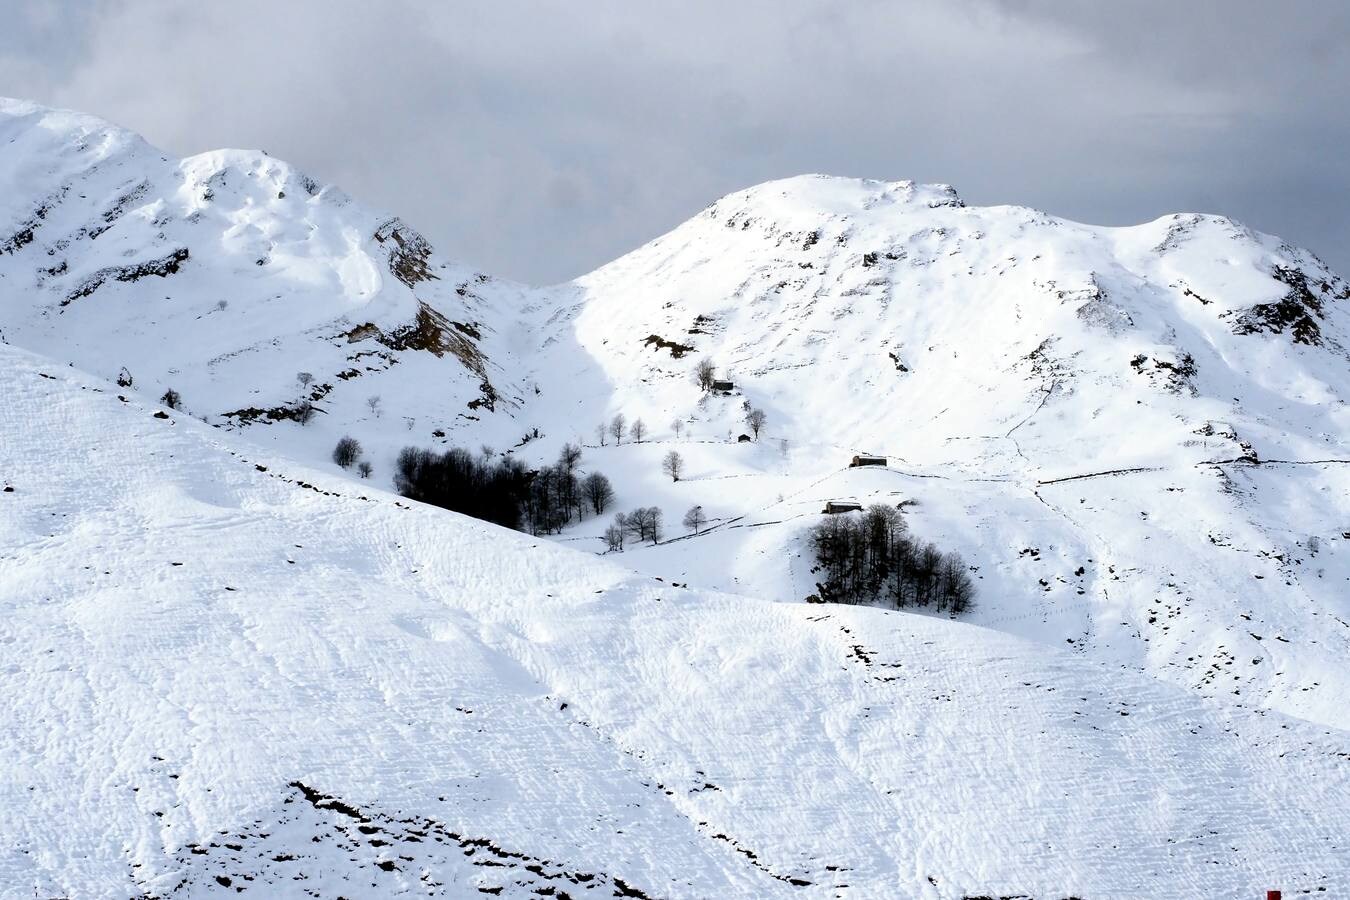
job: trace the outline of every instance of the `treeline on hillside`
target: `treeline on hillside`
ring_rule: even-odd
[[[932,544],[911,538],[900,510],[877,504],[860,513],[832,514],[811,529],[809,539],[816,562],[820,600],[843,603],[882,602],[895,608],[924,607],[958,616],[972,608],[975,587],[959,554],[942,551]]]
[[[581,476],[578,470],[582,452],[573,444],[564,445],[556,464],[531,471],[512,456],[498,456],[485,452],[478,454],[456,446],[442,453],[415,447],[403,448],[396,463],[395,487],[403,496],[515,529],[537,534],[558,533],[574,519],[582,519],[589,513],[602,514],[613,501],[614,493],[608,478],[597,471]]]

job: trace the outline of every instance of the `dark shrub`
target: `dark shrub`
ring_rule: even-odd
[[[362,449],[358,441],[350,436],[346,436],[339,440],[332,454],[333,461],[338,465],[344,468],[348,468],[355,464],[361,455]]]

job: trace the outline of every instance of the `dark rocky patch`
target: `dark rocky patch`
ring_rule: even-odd
[[[371,339],[394,351],[417,350],[429,352],[438,357],[449,353],[486,382],[486,360],[471,340],[460,333],[462,327],[450,322],[445,316],[425,303],[419,302],[416,316],[413,322],[386,332],[375,324],[369,322],[358,325],[341,335],[350,343]],[[494,391],[491,399],[497,398]]]
[[[131,265],[105,268],[96,272],[71,291],[61,302],[62,307],[69,305],[73,301],[90,295],[108,281],[135,282],[143,278],[153,276],[166,277],[179,271],[181,264],[187,261],[190,255],[188,248],[184,247],[174,250],[162,257]]]
[[[219,830],[211,839],[192,843],[171,854],[171,862],[182,879],[163,896],[193,896],[217,886],[241,892],[251,888],[261,896],[288,895],[299,882],[347,878],[358,893],[346,896],[384,896],[397,891],[402,882],[385,880],[421,870],[419,896],[464,896],[466,868],[473,875],[469,885],[486,895],[519,894],[556,898],[615,897],[655,900],[653,893],[619,876],[603,872],[572,869],[562,863],[502,847],[489,838],[462,834],[433,819],[359,807],[296,780],[269,815],[238,831]]]
[[[681,358],[687,353],[692,352],[695,348],[691,345],[686,345],[673,341],[667,340],[655,334],[651,334],[643,340],[644,345],[658,349],[666,349],[670,351],[672,357],[677,359]]]
[[[409,288],[414,287],[417,283],[440,278],[429,270],[428,259],[431,252],[431,246],[423,237],[400,220],[396,218],[387,221],[376,229],[374,239],[382,245],[391,244],[388,264],[391,273]]]
[[[1308,287],[1306,275],[1300,270],[1277,266],[1271,275],[1290,289],[1279,301],[1254,306],[1238,317],[1234,326],[1234,333],[1241,335],[1265,332],[1279,334],[1290,333],[1294,342],[1312,346],[1321,346],[1322,338],[1318,320],[1323,318],[1323,301]]]

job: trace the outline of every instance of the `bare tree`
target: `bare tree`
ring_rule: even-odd
[[[664,456],[662,463],[662,468],[663,472],[671,477],[673,481],[679,482],[683,469],[683,458],[677,451],[672,450]]]
[[[558,468],[567,474],[574,474],[581,459],[582,453],[580,447],[569,442],[564,444],[559,453]]]
[[[780,454],[784,459],[788,459],[790,448],[789,442],[787,438],[782,438],[779,442],[779,448]]]
[[[955,553],[945,554],[939,581],[941,592],[940,602],[944,604],[952,616],[962,615],[971,608],[974,598],[974,586],[967,572],[967,566],[959,555]]]
[[[618,413],[612,419],[609,426],[609,432],[614,438],[617,444],[621,444],[624,435],[627,429],[627,420],[623,413]]]
[[[379,417],[380,413],[380,409],[381,399],[379,395],[371,395],[366,400],[366,404],[374,416]]]
[[[766,415],[761,409],[753,408],[747,412],[745,422],[751,430],[756,440],[758,440],[760,433],[764,427],[766,420]]]
[[[623,551],[624,543],[629,530],[628,517],[621,513],[616,513],[613,523],[607,527],[603,535],[609,550],[614,551]]]
[[[296,421],[301,425],[305,425],[312,421],[316,411],[312,403],[308,400],[303,400],[293,408],[293,415]]]
[[[708,520],[701,505],[695,505],[688,510],[683,519],[683,525],[696,535],[700,532]]]
[[[369,479],[373,471],[373,466],[369,461],[363,460],[357,464],[357,471],[363,479]]]
[[[350,468],[361,456],[362,449],[360,444],[354,437],[346,436],[339,440],[332,454],[333,461],[342,468]]]
[[[599,445],[603,447],[606,446],[606,440],[608,433],[608,428],[607,424],[603,422],[596,426],[596,433]]]
[[[630,428],[630,432],[635,442],[641,443],[643,438],[646,434],[646,426],[642,419],[639,418],[634,420]]]
[[[614,498],[614,492],[608,478],[600,473],[594,472],[587,475],[581,482],[581,492],[585,499],[591,506],[596,515],[602,514]]]
[[[298,372],[296,377],[299,384],[304,388],[308,388],[309,384],[313,381],[313,376],[310,372]]]
[[[711,391],[715,380],[715,366],[711,359],[705,357],[698,362],[695,369],[695,380],[700,389],[706,392]]]
[[[672,421],[672,429],[677,440],[680,438],[684,429],[684,421],[678,417]]]

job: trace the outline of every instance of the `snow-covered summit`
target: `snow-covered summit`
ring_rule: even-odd
[[[1020,207],[965,207],[948,188],[806,176],[767,184],[725,197],[672,232],[579,280],[578,329],[602,363],[676,372],[688,366],[641,343],[649,334],[692,347],[680,357],[713,356],[723,368],[791,398],[779,415],[827,428],[845,443],[916,459],[948,460],[1001,455],[1007,468],[1059,469],[1070,451],[1115,466],[1137,465],[1172,451],[1214,420],[1246,426],[1231,455],[1245,442],[1265,457],[1316,455],[1350,434],[1342,376],[1350,356],[1350,285],[1306,252],[1218,217],[1179,214],[1128,229],[1080,225]],[[1046,399],[1063,427],[1049,429],[1028,421],[1013,440],[1007,433]],[[819,380],[816,365],[829,365],[829,381]],[[866,404],[842,402],[842,395],[869,398]],[[1332,433],[1321,410],[1329,404]]]
[[[915,209],[946,207],[960,208],[964,205],[954,187],[946,184],[925,184],[907,180],[891,182],[834,176],[816,173],[769,181],[725,196],[704,211],[704,215],[730,223],[728,227],[750,227],[747,221],[759,217],[781,220],[785,224],[799,225],[821,216],[852,216],[864,211],[873,211],[880,217],[910,208]]]
[[[0,107],[0,295],[5,299],[0,336],[156,396],[173,387],[196,414],[237,426],[282,420],[303,400],[319,403],[325,415],[355,415],[370,395],[385,394],[390,416],[402,415],[398,382],[433,382],[437,390],[417,400],[421,415],[440,420],[483,415],[519,402],[511,373],[494,364],[496,303],[523,290],[437,258],[425,238],[398,218],[362,209],[343,193],[260,151],[220,150],[174,160],[125,130],[88,116],[7,100]]]

